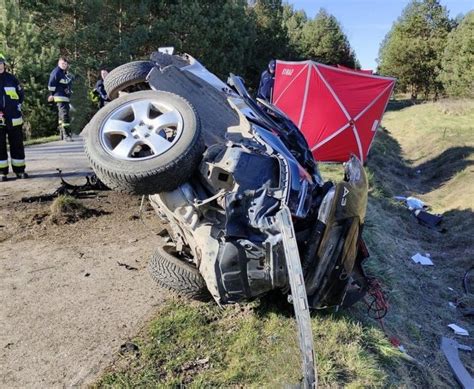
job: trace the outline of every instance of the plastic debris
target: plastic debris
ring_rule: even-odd
[[[419,264],[424,265],[433,266],[434,264],[429,257],[421,255],[422,254],[418,253],[411,257],[411,258],[414,262]]]
[[[403,196],[394,196],[394,199],[398,201],[403,201],[409,209],[410,210],[420,210],[428,208],[428,206],[421,200],[415,197],[411,196],[407,197]]]
[[[425,208],[426,206],[426,204],[421,200],[415,197],[411,197],[411,196],[406,199],[406,203],[409,209],[412,210],[421,210]]]
[[[452,329],[456,335],[467,336],[469,336],[469,332],[463,328],[453,323],[451,324],[449,324],[448,327]]]
[[[459,354],[459,350],[467,351],[471,352],[473,348],[457,343],[455,340],[444,337],[442,337],[441,348],[457,380],[460,384],[463,389],[470,389],[474,388],[474,379],[466,369],[461,360]]]
[[[448,303],[450,307],[455,308],[457,307],[456,304],[452,303],[454,302],[450,302]]]

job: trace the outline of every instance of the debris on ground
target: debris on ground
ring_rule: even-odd
[[[465,336],[469,336],[469,332],[465,329],[461,327],[456,324],[453,323],[448,325],[448,327],[452,329],[456,335]]]
[[[415,197],[411,196],[407,197],[403,196],[394,196],[394,199],[405,202],[406,205],[409,210],[420,210],[427,209],[428,207],[423,201]]]
[[[442,229],[438,228],[438,227],[441,222],[443,218],[443,216],[439,214],[432,214],[426,211],[422,210],[415,210],[413,213],[414,215],[417,219],[418,223],[426,227],[434,229],[438,229],[439,232],[446,232],[446,229],[442,228]]]
[[[460,384],[463,389],[470,389],[474,388],[474,379],[467,370],[463,364],[459,356],[459,350],[462,350],[472,352],[472,348],[468,346],[462,345],[456,342],[455,340],[444,337],[442,337],[441,348],[450,366],[453,371],[456,378]]]
[[[97,195],[94,191],[102,191],[109,190],[94,173],[86,177],[85,175],[86,183],[82,185],[74,185],[64,180],[61,169],[57,169],[61,184],[53,193],[49,194],[24,197],[20,200],[27,203],[38,202],[45,202],[52,201],[57,197],[66,195],[77,198],[85,198]]]
[[[394,196],[394,199],[400,201],[404,202],[406,206],[416,218],[419,224],[429,228],[435,229],[442,233],[446,232],[446,228],[440,228],[439,225],[444,217],[439,214],[432,214],[428,212],[429,206],[421,200],[415,197]]]
[[[426,255],[428,256],[424,256],[419,253],[417,253],[410,258],[416,263],[423,265],[433,266],[434,264],[429,257],[429,254]]]
[[[139,269],[137,268],[124,263],[118,262],[117,263],[118,265],[124,267],[128,270],[136,271]]]

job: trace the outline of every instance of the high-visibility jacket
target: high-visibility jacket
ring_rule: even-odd
[[[71,95],[71,90],[73,77],[58,66],[51,72],[48,84],[48,89],[53,96],[55,102],[69,102]]]
[[[21,105],[24,99],[24,92],[16,77],[5,71],[0,74],[0,112],[2,112],[6,120],[10,120],[13,126],[21,125],[23,122],[21,111]]]

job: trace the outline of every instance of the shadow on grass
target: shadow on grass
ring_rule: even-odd
[[[417,166],[416,169],[420,172],[422,187],[422,193],[427,193],[437,188],[449,180],[457,174],[470,166],[474,165],[474,161],[468,159],[474,152],[474,147],[466,146],[458,146],[446,150],[434,158]]]
[[[413,165],[411,161],[403,158],[401,146],[397,140],[393,138],[387,130],[382,128],[377,135],[374,143],[373,150],[368,159],[367,165],[369,169],[373,174],[376,181],[384,191],[387,196],[406,194],[413,192],[424,194],[437,189],[456,175],[470,166],[474,165],[474,162],[468,159],[474,154],[474,147],[468,146],[457,146],[446,150],[440,154],[425,162],[419,165]]]
[[[390,100],[387,106],[386,111],[398,111],[416,104],[418,104],[422,101],[418,101],[410,99],[403,99],[399,100]]]

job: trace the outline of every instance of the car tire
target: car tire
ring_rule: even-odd
[[[104,78],[104,87],[110,100],[116,99],[121,91],[129,91],[135,87],[144,87],[142,84],[146,83],[146,77],[154,66],[154,63],[150,61],[134,61],[121,65],[114,69]]]
[[[85,128],[85,152],[95,173],[104,184],[111,189],[131,194],[145,195],[173,190],[188,180],[200,162],[205,146],[202,138],[199,118],[193,107],[183,98],[172,93],[159,91],[141,91],[118,98],[99,110]]]
[[[167,289],[175,292],[180,295],[193,299],[204,301],[209,300],[210,295],[208,291],[204,280],[197,268],[166,251],[166,247],[160,247],[156,250],[151,259],[149,265],[149,271],[151,276],[158,285]]]

